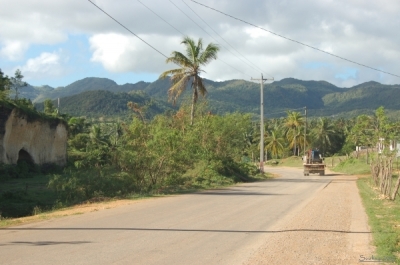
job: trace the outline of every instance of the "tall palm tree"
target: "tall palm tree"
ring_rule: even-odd
[[[195,106],[198,99],[199,92],[203,97],[207,92],[207,91],[199,74],[204,71],[200,67],[207,64],[212,60],[217,58],[217,52],[219,51],[219,47],[215,44],[211,43],[204,49],[201,37],[196,44],[194,40],[189,37],[185,37],[181,43],[185,45],[186,50],[186,54],[176,51],[172,51],[171,57],[167,58],[166,62],[169,63],[171,62],[176,64],[181,67],[163,72],[160,76],[160,78],[164,78],[168,76],[171,76],[172,85],[168,91],[169,97],[175,103],[177,99],[185,90],[191,79],[192,81],[191,86],[193,90],[192,98],[191,119],[191,125],[193,125]]]
[[[266,139],[267,145],[266,144],[266,149],[270,151],[272,156],[273,156],[276,158],[283,153],[285,141],[282,135],[282,132],[276,126],[270,133]]]
[[[323,118],[319,118],[315,126],[312,130],[312,134],[316,145],[321,149],[321,153],[324,155],[326,150],[331,144],[331,140],[334,135],[336,131],[333,124],[330,119],[329,119],[325,117]]]
[[[300,152],[300,147],[301,149],[304,145],[304,130],[302,130],[302,127],[295,127],[297,128],[293,128],[287,131],[286,135],[286,139],[287,139],[289,144],[289,148],[292,148],[293,150],[293,154],[295,157],[295,155],[299,156]]]
[[[283,125],[285,130],[285,133],[286,137],[290,144],[290,147],[293,148],[293,155],[296,155],[296,150],[299,144],[300,145],[299,139],[301,135],[301,128],[304,124],[304,120],[302,116],[299,112],[289,111],[287,111],[287,117]]]

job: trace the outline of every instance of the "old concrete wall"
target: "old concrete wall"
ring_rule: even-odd
[[[23,150],[29,154],[35,164],[41,165],[49,163],[53,163],[62,166],[66,165],[67,161],[67,128],[62,122],[38,121],[28,121],[26,115],[20,113],[15,109],[10,112],[6,120],[6,115],[3,111],[4,115],[0,117],[0,162],[8,164],[16,164],[18,160],[20,151]]]

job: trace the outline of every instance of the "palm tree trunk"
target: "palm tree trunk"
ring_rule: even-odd
[[[196,102],[195,98],[196,90],[194,86],[193,89],[192,103],[191,110],[191,125],[193,125],[194,118],[195,104],[196,103],[195,100]]]
[[[296,153],[296,148],[297,146],[296,143],[297,145],[296,140],[297,135],[294,139],[294,145],[293,154],[295,157]]]
[[[194,119],[195,106],[197,99],[198,94],[197,85],[197,76],[192,77],[194,78],[192,86],[193,88],[192,104],[191,109],[191,125],[193,125]]]

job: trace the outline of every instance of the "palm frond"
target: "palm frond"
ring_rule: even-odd
[[[207,46],[203,53],[201,54],[198,61],[199,61],[199,64],[204,65],[208,64],[211,60],[213,60],[217,58],[217,54],[219,50],[219,46],[215,44],[211,43],[207,45]]]
[[[198,48],[197,48],[195,43],[194,40],[189,37],[185,37],[183,41],[182,40],[182,44],[185,44],[186,48],[186,53],[189,59],[192,63],[192,64],[196,64],[198,51]]]
[[[162,74],[158,77],[162,79],[167,77],[168,76],[172,76],[176,74],[179,74],[182,70],[182,68],[178,68],[180,69],[174,69],[168,70],[162,73]]]
[[[169,99],[173,101],[173,104],[176,104],[176,101],[179,96],[184,92],[190,79],[191,78],[187,76],[183,76],[180,80],[175,83],[168,91]]]
[[[179,52],[175,51],[173,53],[172,51],[171,57],[170,57],[166,59],[166,63],[170,63],[170,62],[174,63],[183,67],[189,67],[193,64],[192,63],[189,58],[188,58],[183,54]]]

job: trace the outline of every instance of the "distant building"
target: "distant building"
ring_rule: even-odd
[[[395,140],[391,140],[390,142],[389,149],[390,147],[390,151],[396,151],[396,157],[400,157],[400,143],[396,143],[398,142]]]

